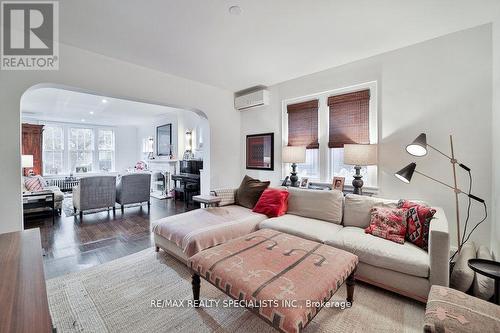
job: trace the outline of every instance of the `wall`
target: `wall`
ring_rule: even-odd
[[[104,96],[129,99],[192,110],[199,110],[207,116],[210,123],[210,139],[212,148],[210,150],[210,170],[206,170],[210,177],[210,186],[233,186],[239,182],[240,172],[237,166],[240,165],[239,143],[240,135],[240,114],[233,109],[233,93],[218,88],[153,70],[70,46],[60,44],[60,71],[0,71],[0,78],[0,148],[0,155],[4,161],[0,167],[2,178],[0,209],[2,216],[0,223],[0,233],[22,229],[21,179],[20,154],[20,100],[23,93],[31,87],[38,84],[47,83],[77,88]],[[234,153],[227,155],[227,150]]]
[[[298,78],[270,87],[271,99],[269,106],[242,112],[242,131],[240,147],[242,154],[242,172],[263,179],[270,179],[276,186],[281,178],[281,124],[282,100],[304,96],[377,80],[378,87],[379,157],[378,177],[379,195],[384,197],[424,199],[434,205],[443,207],[450,222],[451,242],[456,242],[454,199],[453,191],[416,175],[409,186],[399,181],[392,174],[415,159],[418,164],[417,169],[452,184],[452,176],[450,163],[431,150],[427,157],[415,158],[406,153],[404,147],[421,132],[427,132],[429,143],[449,152],[449,134],[453,134],[457,155],[460,161],[472,168],[474,176],[474,194],[487,200],[488,204],[492,203],[491,180],[491,155],[492,65],[491,24],[479,27],[459,32],[339,67]],[[245,135],[265,132],[275,132],[275,171],[259,171],[245,170]],[[476,231],[474,240],[489,245],[491,225],[488,221]],[[476,221],[483,216],[482,206],[473,203],[472,221]],[[461,187],[465,189],[468,183],[464,172],[459,171]],[[466,200],[461,198],[462,219],[464,219]]]
[[[492,155],[493,159],[492,163],[493,173],[492,177],[493,189],[493,208],[492,221],[495,221],[491,235],[491,247],[495,255],[496,260],[498,261],[500,257],[500,13],[497,14],[498,19],[493,23],[493,34],[492,38],[493,44],[493,106],[492,132],[493,134],[492,147]]]
[[[120,173],[128,169],[133,167],[137,161],[137,152],[139,145],[138,132],[138,128],[135,126],[118,126],[114,128],[115,134],[115,170]]]
[[[137,147],[137,158],[141,160],[147,157],[147,153],[142,153],[142,140],[150,137],[154,137],[154,154],[156,157],[156,127],[167,124],[172,124],[172,143],[175,157],[177,158],[178,136],[178,126],[177,113],[173,112],[170,114],[157,117],[152,120],[138,126],[138,131],[137,133],[139,145]]]

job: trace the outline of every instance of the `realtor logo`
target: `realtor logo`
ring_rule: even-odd
[[[0,69],[5,70],[57,70],[59,65],[58,28],[58,2],[54,1],[1,1],[1,39]]]

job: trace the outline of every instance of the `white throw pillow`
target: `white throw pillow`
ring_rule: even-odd
[[[473,283],[473,295],[477,297],[485,300],[489,300],[494,294],[494,280],[481,274],[476,272],[475,277]],[[480,246],[477,252],[477,258],[482,259],[493,260],[492,256],[489,250],[486,246]]]

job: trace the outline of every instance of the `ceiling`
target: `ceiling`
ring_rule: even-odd
[[[270,85],[413,44],[456,31],[491,22],[494,16],[500,17],[498,0],[303,0],[210,0],[152,0],[143,2],[131,0],[60,0],[60,38],[61,42],[164,72],[235,91],[258,85]],[[231,5],[240,5],[241,15],[231,15],[228,10]]]
[[[94,95],[90,94],[54,88],[41,88],[30,90],[23,95],[21,102],[22,117],[25,119],[30,118],[38,120],[91,124],[114,126],[135,125],[149,123],[154,119],[166,115],[177,115],[178,109],[162,106]]]

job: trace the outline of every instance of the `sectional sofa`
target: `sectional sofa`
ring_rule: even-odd
[[[288,188],[289,193],[287,214],[272,219],[235,204],[234,190],[230,189],[212,191],[222,199],[219,207],[197,210],[165,218],[154,223],[153,231],[157,250],[161,248],[185,263],[189,257],[207,248],[218,245],[256,230],[266,228],[276,230],[325,244],[348,251],[358,256],[359,262],[356,279],[381,287],[423,302],[427,301],[427,296],[432,285],[448,286],[449,282],[448,258],[449,254],[449,241],[448,224],[443,210],[438,207],[430,226],[428,252],[409,242],[399,244],[365,233],[364,228],[368,226],[370,221],[370,209],[375,205],[384,205],[395,206],[398,201],[350,194],[344,197],[343,193],[335,190],[327,191]]]

